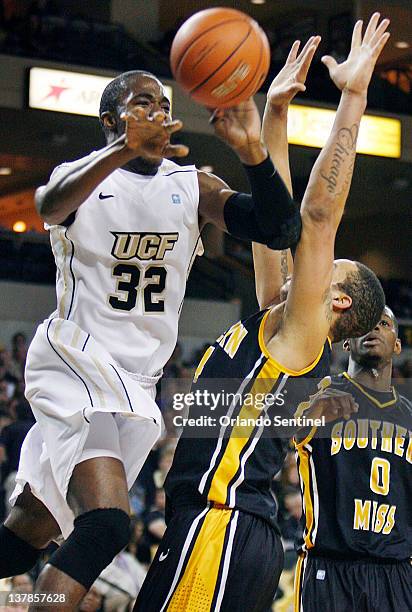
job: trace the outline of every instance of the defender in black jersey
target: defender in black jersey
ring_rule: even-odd
[[[311,612],[326,609],[332,612],[348,612],[354,610],[367,610],[371,612],[394,612],[412,610],[412,444],[412,404],[409,398],[403,397],[391,383],[393,355],[400,352],[397,323],[392,311],[386,307],[379,323],[371,332],[360,338],[345,343],[350,352],[349,371],[332,378],[332,388],[352,394],[359,407],[357,414],[347,421],[340,419],[331,423],[318,435],[314,429],[302,442],[296,444],[304,507],[305,530],[299,546],[301,553],[296,572],[295,610]]]
[[[207,349],[196,372],[194,390],[216,389],[216,380],[238,380],[243,399],[228,406],[220,405],[217,410],[227,418],[215,437],[195,439],[181,435],[165,486],[168,499],[168,528],[137,599],[135,610],[155,612],[162,610],[183,611],[263,612],[270,608],[283,564],[283,555],[276,522],[276,504],[270,492],[272,479],[282,465],[288,440],[274,439],[271,419],[269,427],[257,422],[258,415],[272,416],[276,411],[286,417],[294,414],[298,404],[297,383],[303,380],[300,398],[316,390],[319,377],[328,373],[330,349],[328,335],[334,341],[364,333],[376,324],[384,306],[383,291],[375,275],[366,267],[347,260],[333,261],[334,241],[347,196],[355,158],[358,125],[365,108],[366,91],[377,58],[387,39],[385,20],[378,26],[379,17],[371,20],[362,42],[360,23],[355,27],[354,44],[363,48],[353,61],[331,71],[332,79],[344,90],[331,134],[312,171],[302,205],[302,235],[295,254],[295,271],[286,300],[234,325]],[[257,395],[282,397],[283,404],[268,403],[258,406]],[[270,120],[271,99],[265,112],[266,127]],[[290,86],[288,73],[282,82],[281,89]],[[199,407],[195,405],[188,415],[195,417]],[[290,59],[295,61],[297,49],[295,44]],[[334,168],[339,149],[338,172]],[[253,400],[246,405],[245,394]]]
[[[277,506],[271,490],[271,482],[283,463],[289,444],[289,438],[264,435],[264,426],[253,426],[259,411],[255,404],[235,402],[228,409],[219,406],[214,410],[217,420],[222,413],[227,416],[214,437],[192,437],[184,431],[179,441],[172,466],[166,480],[168,527],[136,604],[138,610],[171,610],[269,610],[283,566],[283,552],[277,524]],[[224,380],[226,392],[233,377],[244,398],[270,393],[282,399],[279,406],[275,403],[260,412],[273,421],[273,415],[294,416],[297,401],[293,382],[303,376],[306,394],[316,390],[318,381],[329,372],[330,344],[328,340],[312,364],[300,372],[283,367],[269,353],[264,340],[265,324],[272,310],[265,310],[236,323],[207,350],[196,371],[192,392],[218,389],[218,379]],[[194,419],[204,411],[195,406],[188,415]],[[251,424],[241,425],[247,419],[254,420]],[[300,384],[299,393],[305,392]]]

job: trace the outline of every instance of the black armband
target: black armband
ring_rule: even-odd
[[[252,195],[237,193],[231,195],[225,203],[224,212],[224,218],[228,232],[236,237],[262,243],[276,250],[286,249],[295,246],[300,237],[301,227],[301,219],[299,209],[293,200],[280,176],[276,171],[269,157],[257,166],[244,166],[249,178]]]
[[[254,166],[244,165],[245,170],[250,184],[252,197],[253,198],[257,221],[261,227],[262,231],[275,234],[279,224],[293,217],[297,209],[296,205],[287,188],[284,182],[276,170],[270,157],[267,157],[264,161],[259,164]]]

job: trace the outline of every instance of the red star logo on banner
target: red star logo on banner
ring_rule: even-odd
[[[60,97],[63,92],[70,88],[60,85],[50,85],[50,90],[48,94],[42,99],[45,100],[49,98],[54,97],[56,101],[60,101]]]

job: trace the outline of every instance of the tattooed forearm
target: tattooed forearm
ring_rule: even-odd
[[[352,179],[353,173],[356,157],[356,151],[355,149],[352,153],[352,161],[346,173],[346,175],[342,188],[339,193],[336,194],[336,197],[339,197],[344,194],[349,190]]]
[[[287,250],[282,250],[281,253],[281,269],[282,283],[285,284],[288,276],[288,254]]]
[[[326,181],[329,193],[333,195],[338,195],[344,191],[348,186],[350,182],[352,174],[354,160],[356,152],[356,145],[359,128],[359,124],[355,124],[350,128],[341,128],[338,133],[329,170],[327,172],[321,171],[320,174],[321,178]],[[344,167],[345,177],[343,180],[341,176],[343,165]],[[347,167],[348,160],[351,160],[350,167]]]

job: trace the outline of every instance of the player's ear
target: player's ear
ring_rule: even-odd
[[[333,310],[336,311],[343,311],[349,309],[352,305],[352,299],[349,295],[341,293],[333,296],[332,302]]]
[[[351,340],[347,339],[343,342],[343,350],[347,352],[350,352],[350,341]]]
[[[113,114],[109,111],[104,111],[106,112],[103,112],[100,118],[101,123],[103,127],[109,130],[113,130],[116,126],[116,120]]]
[[[402,347],[400,338],[397,338],[395,343],[394,352],[395,355],[399,355],[401,353]]]

